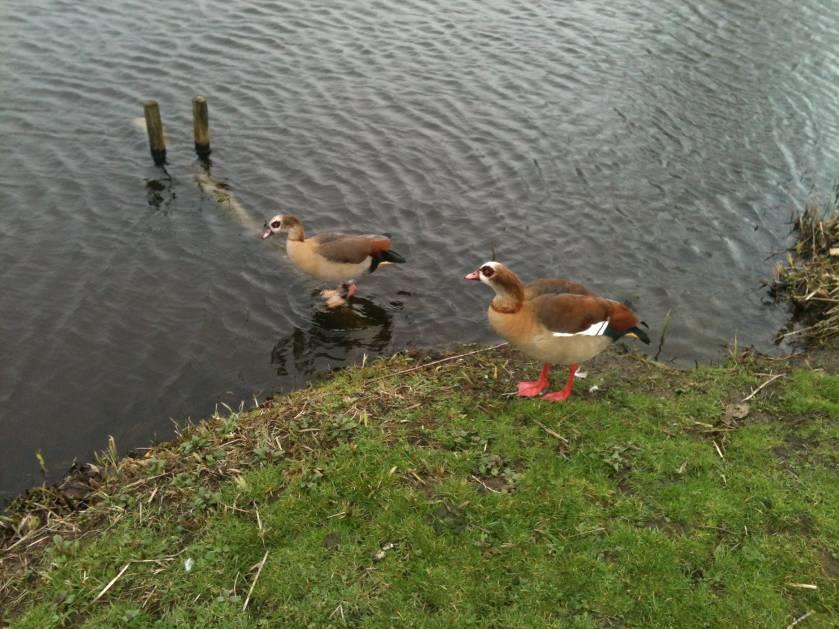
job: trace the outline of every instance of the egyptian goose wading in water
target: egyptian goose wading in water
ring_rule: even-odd
[[[650,342],[648,335],[638,325],[646,325],[624,304],[597,296],[581,285],[568,280],[556,279],[540,279],[524,285],[515,273],[499,262],[491,261],[464,277],[468,280],[480,281],[491,287],[496,293],[488,309],[489,322],[495,332],[527,355],[544,363],[538,381],[518,383],[518,396],[535,397],[547,388],[550,365],[568,365],[570,369],[566,385],[562,390],[546,394],[542,399],[553,401],[563,401],[571,395],[578,364],[595,356],[621,337],[637,338],[646,343]]]
[[[333,306],[345,303],[340,294],[341,288],[346,294],[346,298],[351,298],[356,292],[355,279],[366,272],[372,272],[384,263],[404,263],[405,259],[391,249],[389,237],[382,235],[366,235],[331,232],[305,237],[303,224],[297,217],[290,215],[276,215],[265,223],[262,239],[266,239],[277,233],[288,232],[286,248],[289,259],[303,272],[317,279],[342,282],[338,291],[323,291],[323,295],[328,298],[328,305]]]

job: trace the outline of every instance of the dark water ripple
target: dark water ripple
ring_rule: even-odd
[[[0,500],[39,480],[34,451],[42,449],[53,477],[114,435],[123,449],[171,435],[171,419],[206,415],[217,400],[228,403],[299,385],[342,365],[406,347],[492,339],[483,317],[488,295],[460,278],[496,250],[521,275],[567,274],[615,297],[631,299],[655,329],[673,312],[664,358],[683,364],[718,358],[731,337],[766,350],[786,314],[763,304],[771,257],[786,245],[789,211],[812,191],[827,190],[839,164],[839,125],[834,111],[839,90],[839,5],[821,0],[642,2],[409,1],[291,2],[202,0],[190,6],[131,0],[90,3],[8,0],[0,6],[0,134],[5,146],[0,161]],[[411,264],[366,277],[353,311],[325,312],[315,294],[320,287],[291,270],[280,247],[256,240],[254,223],[281,210],[298,212],[312,231],[344,227],[388,231]],[[220,206],[194,180],[203,172],[191,153],[191,96],[208,95],[214,148],[212,176],[228,184],[249,217]],[[150,96],[160,101],[170,147],[169,180],[150,164],[145,136],[132,123]]]

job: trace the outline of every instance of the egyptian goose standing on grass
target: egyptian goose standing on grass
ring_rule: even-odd
[[[550,365],[568,365],[570,369],[567,383],[562,390],[546,394],[543,399],[551,401],[563,401],[571,395],[578,364],[595,356],[621,337],[637,338],[646,343],[650,342],[649,336],[638,325],[646,325],[624,304],[597,296],[581,285],[571,281],[559,279],[542,279],[524,285],[515,273],[499,262],[491,261],[464,277],[468,280],[478,280],[490,286],[496,294],[488,309],[489,322],[495,332],[527,355],[544,363],[538,381],[518,383],[518,396],[535,397],[547,388]]]
[[[352,298],[356,291],[355,279],[367,271],[371,273],[385,263],[404,263],[405,259],[390,249],[390,239],[386,236],[337,233],[322,233],[306,238],[302,222],[293,215],[276,215],[265,223],[262,239],[266,239],[277,233],[287,232],[287,254],[292,263],[305,273],[318,279],[342,282],[337,291],[322,291],[329,307],[335,307],[344,304],[346,299]]]

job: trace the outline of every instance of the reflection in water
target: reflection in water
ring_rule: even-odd
[[[348,306],[332,309],[316,310],[307,331],[298,328],[277,342],[271,353],[271,363],[281,377],[288,375],[290,371],[309,376],[337,367],[352,361],[354,355],[361,352],[375,354],[381,353],[390,342],[392,333],[392,314],[368,299],[355,297]]]
[[[170,206],[177,196],[173,188],[172,178],[168,175],[164,180],[158,179],[146,179],[145,185],[148,205],[158,211],[162,211],[165,215],[168,213]]]
[[[231,217],[246,229],[248,233],[256,234],[261,232],[262,223],[251,210],[244,207],[233,194],[228,184],[216,178],[210,177],[208,162],[201,162],[206,174],[196,175],[196,181],[200,189],[206,194],[214,198],[217,203],[228,210]]]

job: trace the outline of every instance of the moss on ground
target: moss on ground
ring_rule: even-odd
[[[345,371],[309,389],[277,398],[266,408],[228,413],[184,430],[178,440],[122,459],[106,455],[61,492],[37,491],[11,509],[0,554],[0,620],[19,627],[80,626],[495,626],[499,627],[724,626],[785,626],[807,615],[799,626],[839,625],[839,484],[837,480],[839,377],[789,361],[740,356],[721,366],[682,371],[616,352],[600,358],[565,405],[509,397],[516,380],[538,369],[505,349],[477,353],[407,372],[436,358],[400,356]]]

